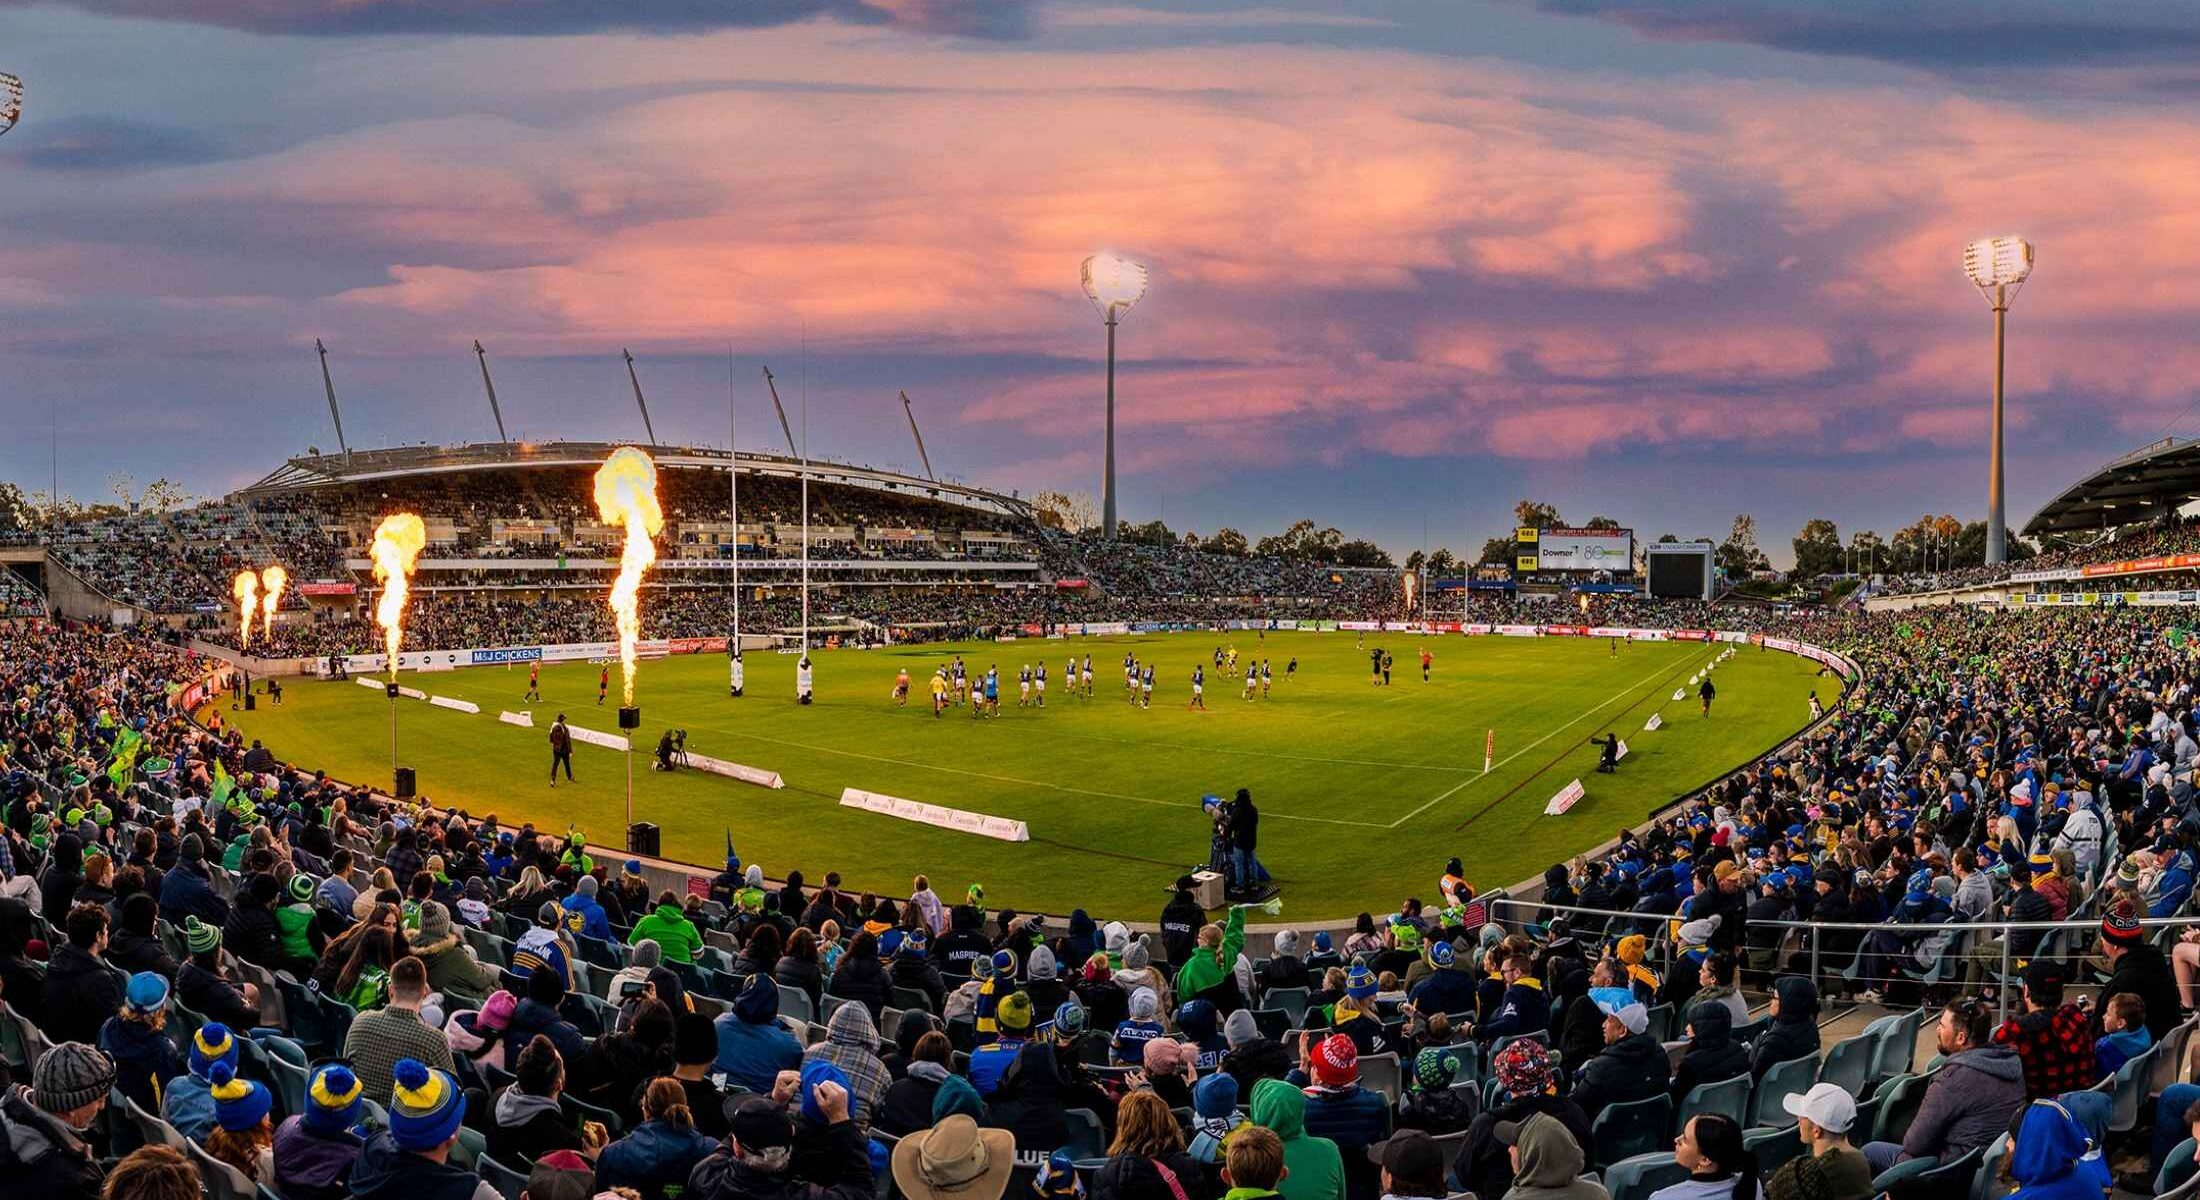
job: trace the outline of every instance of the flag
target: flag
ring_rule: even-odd
[[[214,779],[209,800],[209,806],[218,811],[226,807],[235,791],[235,786],[223,763],[216,759],[214,766]]]
[[[124,727],[114,741],[115,752],[106,773],[117,789],[125,788],[144,745],[143,735],[128,727]]]
[[[2187,643],[2187,631],[2178,627],[2173,627],[2167,631],[2167,638],[2172,647],[2181,648]]]

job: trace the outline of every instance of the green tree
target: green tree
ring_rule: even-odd
[[[1335,547],[1329,560],[1343,566],[1372,568],[1391,567],[1394,563],[1390,555],[1372,542],[1364,539],[1343,542]]]
[[[1524,499],[1516,503],[1513,511],[1515,526],[1526,528],[1544,528],[1563,527],[1564,522],[1555,506],[1537,501]]]
[[[1814,518],[1807,521],[1792,542],[1795,558],[1795,572],[1800,578],[1809,579],[1824,574],[1841,573],[1844,563],[1844,552],[1836,524],[1829,519]]]
[[[1736,515],[1728,537],[1715,551],[1715,561],[1730,578],[1741,578],[1753,571],[1767,569],[1769,565],[1758,544],[1755,517],[1745,513]]]
[[[1624,528],[1616,519],[1601,515],[1592,517],[1581,527],[1592,530],[1615,530]]]
[[[1462,564],[1448,548],[1440,548],[1428,557],[1425,566],[1431,577],[1455,575],[1461,570]]]
[[[1516,542],[1509,536],[1491,538],[1486,541],[1477,560],[1478,565],[1500,564],[1512,565]]]
[[[1067,492],[1055,490],[1042,490],[1034,497],[1033,502],[1038,519],[1043,526],[1071,533],[1080,533],[1093,528],[1098,524],[1095,505],[1090,495],[1082,492]]]
[[[1234,528],[1225,526],[1219,529],[1201,543],[1201,549],[1211,553],[1227,554],[1242,557],[1247,555],[1251,548],[1245,535]]]
[[[1419,573],[1426,565],[1426,557],[1421,550],[1417,549],[1408,554],[1403,564],[1405,571]]]

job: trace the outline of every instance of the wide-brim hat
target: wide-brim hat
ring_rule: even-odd
[[[912,1200],[960,1200],[968,1196],[988,1200],[1003,1194],[1015,1165],[1014,1134],[1009,1130],[980,1128],[972,1118],[960,1114],[947,1117],[933,1128],[909,1134],[896,1144],[892,1155],[891,1172],[901,1193]]]

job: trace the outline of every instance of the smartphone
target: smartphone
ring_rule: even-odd
[[[641,995],[650,985],[645,981],[636,981],[630,980],[623,983],[620,988],[620,994],[622,998],[632,997]]]

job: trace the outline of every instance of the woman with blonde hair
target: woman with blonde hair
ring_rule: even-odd
[[[361,890],[353,905],[353,915],[356,919],[365,920],[372,914],[377,903],[377,897],[384,891],[399,891],[395,878],[387,865],[374,869],[369,887]]]
[[[1166,1101],[1153,1091],[1136,1091],[1125,1096],[1118,1107],[1116,1133],[1108,1152],[1108,1160],[1093,1177],[1092,1200],[1134,1200],[1141,1197],[1191,1195],[1204,1189],[1201,1169],[1188,1153],[1183,1131]]]
[[[548,885],[539,867],[530,865],[523,868],[516,883],[494,906],[501,911],[530,916],[546,896],[539,895]]]
[[[718,1141],[697,1131],[682,1083],[673,1077],[657,1077],[646,1086],[641,1103],[642,1122],[617,1141],[605,1147],[596,1160],[596,1188],[600,1191],[629,1186],[644,1196],[663,1196],[666,1189],[683,1187],[694,1165],[718,1149]]]

